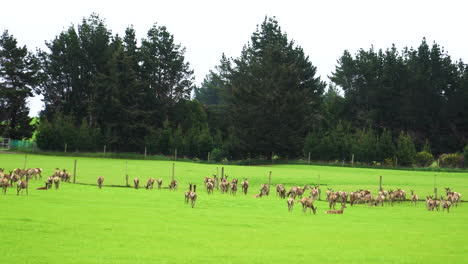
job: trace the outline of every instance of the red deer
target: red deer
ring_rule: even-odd
[[[426,199],[426,207],[428,211],[433,211],[434,209],[435,203],[432,198],[432,196],[427,196]]]
[[[70,183],[71,176],[70,173],[66,172],[66,169],[63,169],[61,176],[62,174],[62,181]]]
[[[145,187],[147,189],[153,189],[155,179],[151,177],[152,178],[149,178]]]
[[[11,175],[11,172],[10,174],[10,186],[14,186],[13,185],[14,182],[18,182],[20,180],[21,176],[15,173],[16,174]]]
[[[314,200],[319,200],[320,196],[320,191],[317,186],[313,186],[315,187],[311,188],[310,193],[310,197]]]
[[[393,203],[395,199],[395,192],[394,194],[393,190],[389,190],[388,193],[388,199],[391,205],[393,206]]]
[[[61,170],[58,168],[56,168],[54,172],[53,176],[61,177]]]
[[[49,176],[46,181],[46,184],[49,190],[52,186],[53,180],[53,176]]]
[[[350,205],[353,206],[355,202],[357,202],[358,201],[360,197],[360,193],[358,192],[351,192],[349,196],[350,198]]]
[[[340,201],[342,203],[346,203],[347,201],[347,199],[348,193],[343,191],[339,191],[337,192],[338,196],[338,201]]]
[[[277,184],[276,187],[276,193],[277,191],[276,195],[278,196],[281,189],[284,189],[284,186],[281,184]]]
[[[162,183],[162,179],[160,178],[157,179],[158,189],[161,189]],[[154,179],[153,180],[154,182]]]
[[[190,198],[189,196],[191,203],[191,207],[194,208],[197,197],[196,190],[196,185],[194,185],[193,190],[194,191],[190,193]]]
[[[55,189],[59,189],[60,179],[58,176],[54,176],[56,177],[53,177],[53,181],[55,186]]]
[[[236,195],[237,189],[237,182],[238,181],[234,182],[234,179],[233,181],[230,188],[231,192],[232,195]]]
[[[294,199],[292,198],[288,198],[287,203],[288,207],[288,211],[291,212],[292,212],[294,204]],[[284,190],[284,187],[283,188]]]
[[[411,190],[411,202],[415,204],[415,206],[418,200],[418,196],[414,194],[414,192],[415,191]]]
[[[297,196],[299,196],[299,198],[302,198],[303,193],[304,195],[305,190],[309,189],[308,188],[307,185],[303,185],[305,186],[302,188],[298,187],[297,190]]]
[[[302,204],[303,208],[303,212],[306,213],[308,207],[309,209],[310,207],[311,213],[313,212],[315,216],[317,208],[315,206],[314,208],[313,202],[314,202],[312,198],[309,197],[305,197],[297,201]]]
[[[241,182],[242,190],[242,191],[244,194],[245,195],[247,194],[248,190],[249,184],[246,177],[245,179],[244,177],[244,181]]]
[[[338,199],[339,198],[337,193],[330,193],[330,194],[328,198],[329,205],[329,209],[335,209],[335,206]]]
[[[344,203],[341,205],[341,209],[339,210],[330,210],[325,213],[327,214],[343,214],[344,210],[344,208],[347,208]]]
[[[269,194],[269,186],[265,184],[261,184],[260,195],[260,197],[265,195],[268,196]]]
[[[171,180],[169,187],[170,190],[176,190],[178,185],[178,184],[177,180]]]
[[[221,189],[221,193],[227,193],[229,190],[229,182],[227,181],[227,177],[229,176],[225,176],[225,177],[221,179],[220,187]]]
[[[205,183],[208,195],[209,194],[213,194],[214,187],[214,183],[210,181],[209,181]]]
[[[103,176],[99,176],[97,180],[98,187],[101,189],[104,181],[104,177]]]
[[[0,179],[0,185],[2,188],[2,193],[5,194],[6,194],[7,188],[9,184],[8,181],[9,180],[5,177],[4,177]]]
[[[277,186],[277,191],[279,195],[280,198],[285,199],[286,197],[286,190],[284,186],[283,185],[279,186],[279,190]]]
[[[461,194],[457,192],[452,192],[449,187],[448,189],[447,187],[445,188],[447,197],[451,196],[452,200],[452,204],[455,204],[453,205],[458,206],[458,202],[462,201],[461,200]]]
[[[384,205],[385,195],[383,194],[378,194],[374,201],[374,205],[376,206],[380,203],[382,207]]]
[[[28,195],[28,179],[26,176],[26,180],[19,180],[17,183],[17,195],[24,190],[26,190],[26,194]]]
[[[441,199],[442,209],[444,212],[444,209],[447,209],[448,214],[449,212],[449,210],[451,206],[451,202],[447,200],[444,200],[442,196],[441,195],[440,201]]]
[[[299,188],[301,187],[297,186],[293,186],[287,194],[287,197],[291,196],[294,200],[296,198],[298,189]]]
[[[190,198],[190,195],[192,191],[192,185],[190,182],[189,187],[189,191],[186,191],[184,194],[184,199],[185,203],[189,204],[188,203]]]
[[[138,178],[134,178],[134,188],[137,189],[139,188],[139,179]]]

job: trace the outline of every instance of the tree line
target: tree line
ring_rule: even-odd
[[[266,18],[257,28],[236,58],[228,58],[222,54],[220,61],[198,86],[194,84],[194,73],[185,57],[185,48],[178,44],[166,27],[154,23],[142,40],[137,40],[134,28],[129,26],[122,37],[111,32],[103,19],[94,13],[76,26],[71,26],[46,43],[46,49],[32,52],[25,47],[19,47],[15,38],[6,30],[0,39],[0,134],[15,139],[30,138],[33,131],[37,130],[36,141],[42,150],[62,150],[65,142],[72,151],[96,151],[106,144],[108,151],[125,152],[142,152],[145,146],[150,153],[173,154],[176,148],[180,156],[205,159],[209,151],[214,159],[279,158],[303,158],[310,154],[312,159],[349,161],[353,158],[362,162],[413,164],[426,153],[432,155],[462,151],[467,142],[468,128],[468,68],[462,60],[455,61],[436,43],[429,45],[424,38],[418,47],[398,50],[394,45],[386,50],[362,49],[353,54],[345,50],[329,78],[332,83],[326,84],[317,74],[317,70],[301,47],[288,37],[275,18]],[[34,94],[43,94],[45,107],[41,113],[39,125],[31,125],[26,99]]]

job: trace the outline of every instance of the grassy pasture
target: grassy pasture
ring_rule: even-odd
[[[426,211],[423,202],[415,206],[407,202],[390,207],[348,206],[344,215],[325,215],[328,205],[324,202],[316,202],[318,209],[317,215],[303,214],[297,202],[292,213],[288,213],[286,203],[273,194],[260,200],[251,196],[259,190],[259,184],[268,182],[268,172],[272,171],[272,185],[282,183],[287,186],[317,183],[319,174],[323,192],[328,187],[338,190],[352,191],[359,188],[378,189],[378,176],[382,175],[384,189],[401,187],[407,191],[414,189],[421,199],[433,192],[434,180],[441,191],[445,185],[468,196],[468,173],[443,173],[391,170],[358,169],[316,166],[286,165],[246,167],[242,166],[225,166],[226,174],[240,179],[247,177],[250,183],[249,195],[221,195],[218,190],[211,196],[206,195],[202,183],[203,177],[216,172],[222,166],[177,162],[175,172],[180,185],[178,191],[112,188],[107,185],[124,185],[125,160],[80,158],[78,160],[77,183],[95,184],[98,176],[106,176],[103,189],[88,185],[61,184],[60,190],[39,191],[34,189],[43,185],[43,181],[32,180],[29,195],[16,196],[14,188],[8,189],[7,195],[1,195],[0,240],[5,247],[0,257],[0,263],[287,263],[291,262],[344,263],[448,263],[457,261],[463,264],[468,258],[468,204],[463,204],[447,213]],[[149,177],[162,178],[165,187],[171,178],[172,162],[131,160],[128,164],[129,181],[138,176],[143,183]],[[72,172],[74,158],[28,155],[27,167],[42,167],[44,176],[50,176],[56,167],[65,168]],[[189,182],[197,183],[199,197],[194,210],[183,203],[183,194]],[[9,169],[24,166],[24,155],[0,154],[0,166]]]

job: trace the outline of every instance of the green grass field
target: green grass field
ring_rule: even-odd
[[[286,201],[276,197],[274,190],[269,197],[252,198],[259,191],[260,183],[268,183],[268,172],[272,170],[272,186],[281,183],[287,186],[318,183],[319,174],[323,192],[328,187],[338,190],[352,191],[359,188],[378,189],[379,175],[383,175],[383,188],[388,189],[401,187],[407,191],[414,189],[421,199],[433,193],[434,182],[441,190],[446,186],[463,194],[462,199],[468,195],[468,173],[441,173],[395,170],[382,170],[293,165],[261,166],[254,167],[238,166],[225,166],[226,173],[232,178],[248,178],[250,184],[249,195],[245,196],[238,192],[237,197],[216,192],[208,197],[203,186],[203,177],[213,174],[222,165],[208,165],[180,162],[175,165],[176,178],[180,183],[178,191],[110,187],[110,185],[125,185],[125,160],[79,158],[77,163],[77,183],[95,184],[98,176],[105,176],[104,188],[99,190],[96,186],[62,183],[59,190],[42,191],[34,189],[43,185],[44,180],[30,181],[29,196],[16,194],[16,190],[9,188],[7,194],[0,197],[2,207],[0,215],[0,241],[3,246],[0,263],[256,263],[447,263],[468,261],[468,204],[462,204],[449,212],[428,212],[422,202],[415,206],[407,202],[393,206],[371,207],[366,205],[348,206],[343,215],[327,215],[328,204],[319,200],[317,215],[303,214],[300,204],[296,203],[292,213],[288,213]],[[144,183],[149,177],[162,178],[165,187],[171,178],[172,162],[131,160],[127,162],[130,181],[137,176]],[[74,157],[28,155],[27,166],[44,168],[43,176],[50,176],[56,167],[65,168],[72,172]],[[24,166],[24,155],[0,154],[0,166],[9,169]],[[198,184],[198,199],[194,210],[185,204],[183,195],[190,181]]]

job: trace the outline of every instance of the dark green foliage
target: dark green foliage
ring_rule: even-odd
[[[429,166],[433,163],[434,159],[433,155],[429,152],[425,151],[420,151],[422,152],[418,152],[415,157],[415,164],[421,167],[425,167]]]
[[[440,167],[456,168],[460,168],[463,167],[464,159],[465,158],[461,155],[457,153],[452,153],[450,154],[443,154],[438,158],[440,159],[439,162]]]
[[[29,111],[26,102],[27,98],[32,96],[38,82],[37,74],[39,67],[36,57],[29,52],[26,47],[19,47],[16,39],[5,30],[0,37],[0,136],[18,140],[30,138],[32,136],[35,126],[31,124],[32,118],[28,117]]]
[[[211,152],[211,159],[217,161],[217,162],[221,162],[222,160],[226,158],[227,155],[223,149],[218,148],[214,148]]]
[[[401,132],[398,138],[397,142],[397,146],[396,155],[398,159],[398,165],[405,166],[411,166],[414,164],[416,153],[416,149],[412,138],[409,134],[402,132]]]
[[[468,144],[467,144],[464,149],[463,155],[464,157],[464,166],[465,168],[468,167]]]
[[[380,136],[379,141],[378,150],[379,148],[379,153],[378,157],[380,161],[384,161],[389,159],[393,159],[396,155],[396,148],[394,143],[393,142],[391,133],[387,130],[384,130]]]

